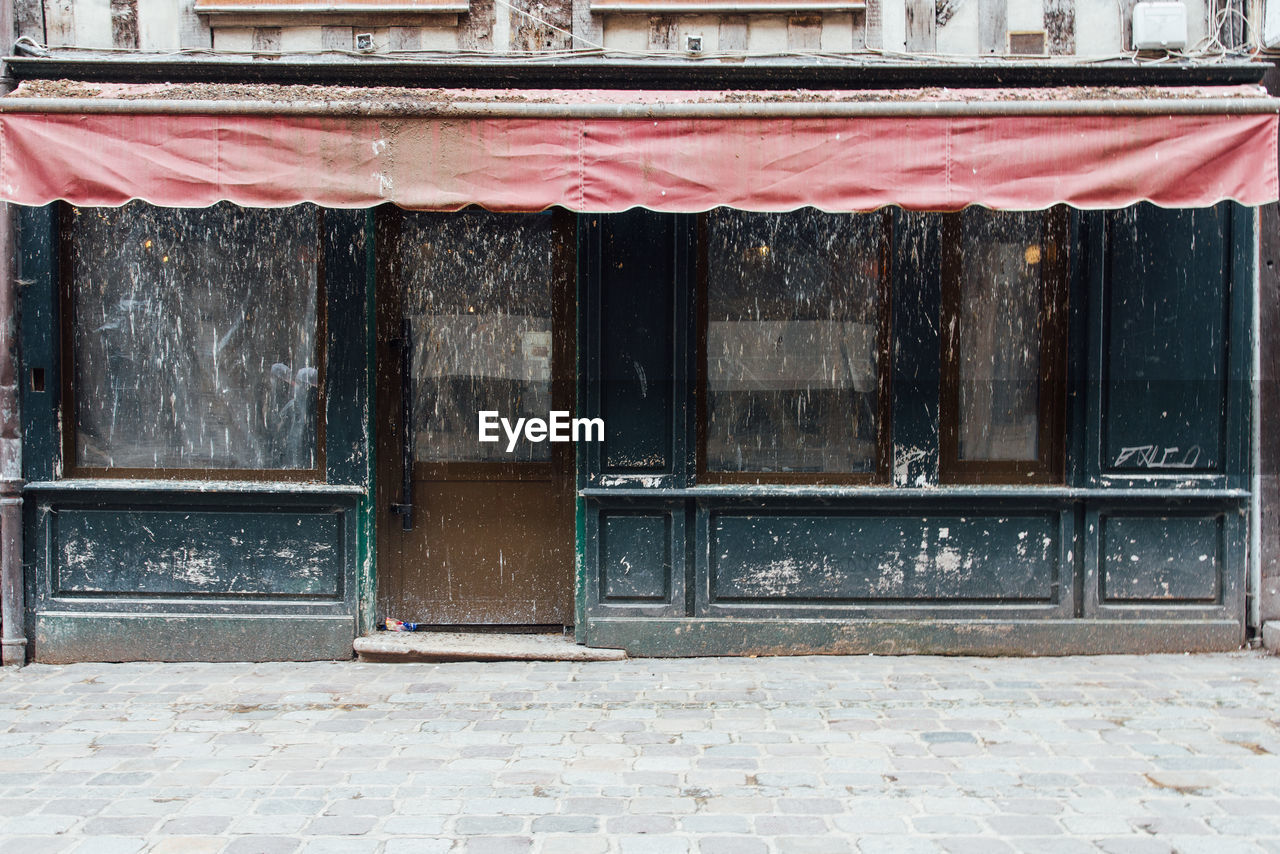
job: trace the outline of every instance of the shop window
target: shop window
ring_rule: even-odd
[[[202,209],[165,209],[135,201],[120,208],[66,208],[63,218],[66,393],[64,457],[69,474],[88,476],[183,476],[311,478],[323,471],[323,325],[319,210],[309,205],[280,210],[245,209],[225,203]]]
[[[943,231],[943,273],[940,420],[940,474],[944,483],[1048,483],[1062,480],[1066,314],[1065,210],[1042,212],[995,212],[972,208],[946,219]]]
[[[701,301],[699,377],[699,479],[706,483],[887,481],[888,447],[888,214],[828,214],[809,209],[783,214],[754,213],[722,208],[711,211],[701,219]]]

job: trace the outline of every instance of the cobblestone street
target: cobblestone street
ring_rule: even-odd
[[[34,666],[0,675],[0,850],[17,854],[64,851],[122,854],[130,852],[523,852],[874,852],[941,851],[1280,852],[1280,659],[1254,652],[1226,655],[1042,659],[828,658],[637,660],[616,663],[286,664],[158,664]]]

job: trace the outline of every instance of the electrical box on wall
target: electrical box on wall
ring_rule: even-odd
[[[1186,48],[1188,37],[1187,14],[1186,8],[1182,2],[1165,2],[1165,0],[1153,0],[1153,2],[1140,2],[1135,5],[1133,10],[1132,33],[1134,50],[1177,50]]]

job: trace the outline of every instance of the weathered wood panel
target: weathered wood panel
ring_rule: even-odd
[[[776,515],[767,511],[712,511],[709,523],[710,602],[824,603],[831,604],[914,599],[922,602],[987,601],[1051,602],[1059,572],[1060,534],[1059,514],[961,515],[924,516],[810,512]]]
[[[138,0],[110,0],[110,8],[113,46],[119,49],[136,49],[139,45],[138,18]]]
[[[649,50],[658,51],[674,50],[678,48],[678,31],[675,19],[668,16],[654,16],[649,18],[649,27],[648,46]]]
[[[76,44],[75,21],[75,12],[76,6],[73,0],[44,0],[43,16],[47,42],[48,46],[70,46]],[[109,18],[107,34],[109,38]]]
[[[732,52],[743,51],[747,50],[748,28],[747,18],[743,16],[725,16],[720,19],[719,30],[719,49],[724,52]]]
[[[599,549],[600,599],[605,603],[666,602],[670,599],[672,567],[672,518],[670,512],[658,513],[635,511],[610,511],[601,513],[599,519]]]
[[[1120,19],[1121,49],[1125,51],[1132,50],[1132,30],[1133,8],[1139,0],[1116,0]]]
[[[342,594],[343,530],[341,513],[250,512],[195,510],[105,510],[60,508],[49,524],[52,591],[54,597],[167,595],[209,597],[241,596],[338,598]]]
[[[459,49],[467,51],[490,52],[495,50],[495,26],[497,3],[493,0],[471,0],[468,13],[461,17],[458,35]],[[503,44],[496,49],[505,50],[507,45]]]
[[[268,53],[272,53],[281,51],[282,27],[258,27],[253,29],[252,44],[253,50]]]
[[[17,0],[14,4],[15,36],[20,37],[27,37],[40,44],[44,44],[46,40],[43,0]]]
[[[512,0],[512,48],[517,51],[538,52],[570,49],[572,42],[573,11],[571,2],[545,4],[536,0]]]
[[[821,49],[826,52],[848,53],[866,46],[860,42],[855,49],[855,27],[857,28],[856,39],[860,40],[866,38],[857,23],[863,19],[861,13],[828,13],[823,16],[821,39]]]
[[[213,39],[212,32],[206,16],[197,15],[194,10],[194,0],[179,0],[178,7],[178,31],[179,46],[184,49],[203,48],[212,48]]]
[[[823,20],[821,15],[807,15],[803,16],[793,16],[788,19],[788,51],[816,51],[822,49],[822,38]]]
[[[1048,54],[1053,55],[1070,55],[1076,53],[1075,0],[1044,0],[1044,21]]]
[[[1140,475],[1221,472],[1225,460],[1224,425],[1227,404],[1227,344],[1230,302],[1227,275],[1230,265],[1225,206],[1199,210],[1167,210],[1145,204],[1109,214],[1104,366],[1102,470]]]
[[[999,55],[1007,52],[1008,16],[1008,0],[979,0],[979,52],[984,55]]]
[[[674,362],[673,343],[675,336],[673,304],[676,275],[675,216],[637,210],[609,217],[604,224],[601,249],[600,346],[601,375],[599,381],[600,416],[605,419],[605,438],[600,447],[602,473],[669,474],[673,471]]]
[[[326,26],[321,28],[321,46],[323,50],[334,51],[352,51],[354,47],[354,28],[347,26]]]
[[[864,42],[867,49],[879,49],[884,46],[883,41],[881,0],[866,0],[866,6],[864,18]]]
[[[81,47],[108,48],[114,47],[114,30],[110,0],[76,0],[74,14],[74,45]]]
[[[423,48],[422,27],[407,27],[391,26],[389,30],[389,51],[419,51]]]
[[[937,50],[936,29],[937,12],[934,0],[906,0],[906,48],[908,52],[932,53]]]
[[[1222,590],[1221,576],[1224,554],[1224,517],[1152,517],[1109,515],[1101,517],[1100,572],[1101,582],[1100,599],[1104,602],[1217,602]]]
[[[577,49],[602,47],[604,43],[604,32],[602,16],[592,14],[590,8],[590,0],[572,0],[572,31],[574,36],[572,46]],[[506,45],[498,44],[496,50],[506,50]],[[475,0],[473,0],[472,8],[475,9]]]
[[[282,27],[281,34],[280,51],[285,52],[317,52],[323,49],[323,33],[321,28],[317,26]]]

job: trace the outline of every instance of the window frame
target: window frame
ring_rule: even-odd
[[[943,485],[968,484],[972,485],[1063,484],[1065,475],[1065,452],[1070,255],[1067,207],[1059,205],[1042,211],[1042,242],[1039,383],[1037,445],[1039,454],[1035,460],[987,460],[959,458],[961,339],[960,321],[963,278],[963,213],[943,215],[940,322],[939,453],[939,482]]]
[[[77,436],[74,335],[76,310],[72,232],[73,204],[57,203],[58,230],[59,292],[62,307],[60,328],[61,376],[61,426],[62,478],[152,480],[200,480],[267,482],[325,482],[327,474],[326,456],[328,313],[325,273],[325,244],[326,240],[324,207],[314,206],[317,223],[316,267],[316,323],[315,336],[317,376],[315,454],[315,466],[308,469],[267,469],[179,467],[112,467],[79,465],[76,453]]]
[[[880,279],[877,289],[878,317],[875,462],[871,472],[798,472],[716,471],[707,468],[707,426],[708,406],[707,375],[709,310],[708,214],[698,214],[697,227],[696,330],[696,382],[695,391],[696,407],[695,482],[701,484],[731,485],[772,484],[837,485],[890,483],[892,470],[892,363],[892,277],[893,216],[890,208],[875,212],[846,214],[876,216],[881,218],[881,237],[879,249]]]

